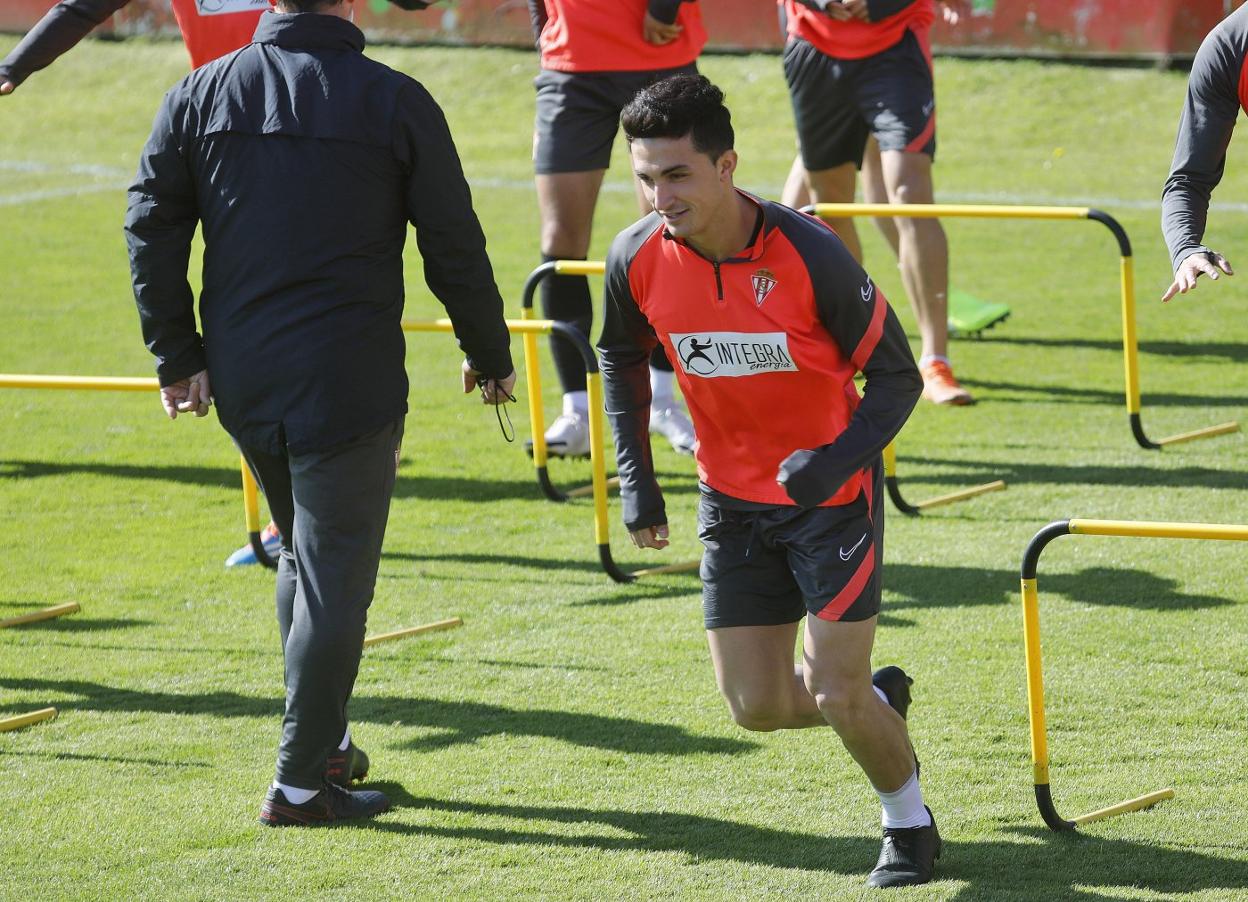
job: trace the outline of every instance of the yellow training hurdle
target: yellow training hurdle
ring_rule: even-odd
[[[1197,523],[1068,519],[1050,523],[1034,535],[1024,554],[1021,566],[1021,592],[1024,622],[1024,641],[1029,719],[1035,796],[1042,818],[1053,831],[1071,831],[1081,825],[1120,814],[1143,809],[1174,796],[1173,789],[1163,789],[1067,820],[1057,813],[1051,796],[1039,625],[1037,570],[1040,555],[1051,540],[1064,535],[1078,535],[1248,541],[1248,526]]]
[[[1115,237],[1120,251],[1120,288],[1127,412],[1132,433],[1141,448],[1155,450],[1165,446],[1238,431],[1239,424],[1233,421],[1154,440],[1147,436],[1142,427],[1136,324],[1133,258],[1129,237],[1118,221],[1108,214],[1095,208],[1055,206],[931,204],[818,204],[804,209],[826,219],[854,217],[969,218],[1048,220],[1091,220],[1105,225]]]

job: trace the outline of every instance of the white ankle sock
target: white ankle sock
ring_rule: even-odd
[[[890,702],[886,693],[880,687],[872,685],[872,688],[875,693],[884,704],[891,706]]]
[[[588,396],[587,391],[574,391],[563,394],[563,414],[578,414],[582,416],[586,416],[588,412]]]
[[[922,355],[918,362],[919,367],[922,368],[936,362],[941,362],[947,364],[951,363],[948,357],[941,355]]]
[[[350,744],[351,736],[350,728],[348,725],[341,742],[338,746],[338,751],[346,751]]]
[[[652,409],[664,409],[674,405],[674,372],[660,370],[652,366],[649,371],[652,396]]]
[[[887,828],[907,828],[928,826],[931,822],[931,818],[924,805],[916,770],[903,786],[894,792],[888,793],[875,789],[882,803],[882,827]]]
[[[280,790],[288,801],[297,805],[305,803],[318,794],[320,790],[308,790],[290,786],[281,783],[275,780],[272,785],[275,789]]]

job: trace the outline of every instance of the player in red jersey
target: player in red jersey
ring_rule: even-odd
[[[672,359],[700,439],[695,453],[701,486],[699,537],[706,548],[701,567],[704,619],[717,681],[735,720],[747,729],[763,731],[831,725],[875,788],[883,805],[884,845],[870,885],[897,886],[928,882],[941,841],[919,787],[917,762],[907,732],[910,679],[896,666],[870,673],[870,657],[880,604],[883,531],[880,454],[904,423],[922,391],[922,381],[899,323],[881,293],[832,230],[816,219],[736,190],[733,130],[721,92],[700,75],[672,77],[640,92],[622,113],[633,167],[654,212],[617,236],[608,255],[603,333],[598,345],[616,447],[626,528],[637,547],[664,548],[668,543],[667,515],[651,458],[647,426],[650,396],[645,361],[659,343]],[[804,616],[803,665],[793,670],[794,645]],[[866,374],[866,393],[860,398],[852,379],[857,371]]]
[[[878,142],[882,185],[889,203],[932,203],[931,163],[935,152],[935,101],[927,33],[935,14],[932,0],[782,0],[789,38],[785,53],[785,70],[795,114],[806,183],[790,176],[783,200],[798,205],[807,194],[815,202],[853,202],[857,167],[862,166],[869,136]],[[920,364],[925,384],[924,396],[939,404],[964,405],[974,401],[953,375],[948,356],[948,254],[946,238],[938,220],[899,218],[881,225],[891,242],[894,233],[904,283],[918,322],[922,347]],[[862,256],[852,218],[833,222],[858,260]]]
[[[533,151],[541,226],[542,259],[585,259],[589,249],[593,216],[617,131],[620,111],[638,90],[673,73],[696,71],[695,61],[706,40],[698,4],[689,0],[528,0],[543,70],[536,79],[537,103]],[[551,351],[564,393],[562,412],[546,432],[546,444],[554,456],[577,456],[589,453],[588,405],[584,365],[578,352],[564,340],[552,338]],[[650,429],[665,436],[677,452],[691,454],[695,439],[692,427],[674,398],[672,368],[660,350],[652,362],[654,406]],[[540,287],[543,315],[572,323],[588,337],[593,314],[588,282],[585,276],[551,276]]]

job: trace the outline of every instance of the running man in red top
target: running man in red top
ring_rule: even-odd
[[[861,167],[868,138],[874,135],[878,144],[888,203],[933,203],[931,167],[936,148],[934,87],[929,55],[925,49],[926,33],[935,15],[931,0],[782,0],[788,32],[784,63],[811,200],[817,203],[853,203],[857,168]],[[948,247],[943,229],[937,219],[896,218],[897,248],[903,281],[917,320],[921,341],[920,367],[925,381],[924,396],[938,404],[963,405],[974,403],[971,395],[954,378],[948,355]],[[852,218],[832,221],[856,259],[861,260],[861,250]],[[790,178],[784,199],[789,204],[799,202],[801,185]]]
[[[869,884],[895,886],[929,882],[941,842],[919,788],[917,762],[906,731],[911,679],[897,666],[870,673],[870,658],[880,603],[883,524],[880,453],[905,423],[923,388],[904,333],[884,297],[832,230],[816,219],[734,189],[733,129],[721,92],[703,77],[685,74],[644,89],[622,112],[633,166],[654,212],[617,236],[608,255],[603,333],[598,345],[617,452],[626,527],[637,547],[664,548],[669,536],[664,500],[655,476],[647,430],[650,395],[645,363],[656,344],[667,348],[700,438],[695,453],[701,485],[699,516],[704,619],[718,684],[737,723],[753,731],[831,725],[874,786],[883,804],[884,846]],[[805,615],[804,664],[794,671],[794,646]],[[866,374],[866,394],[860,398],[852,379],[857,371]]]
[[[1223,175],[1226,153],[1240,109],[1248,110],[1248,5],[1229,15],[1205,38],[1194,60],[1180,122],[1171,170],[1163,189],[1162,228],[1174,269],[1174,280],[1163,295],[1163,301],[1194,288],[1201,273],[1216,281],[1221,273],[1234,275],[1227,258],[1203,245],[1210,197]]]
[[[695,61],[707,39],[697,3],[690,0],[528,0],[543,71],[536,78],[537,103],[533,153],[541,224],[541,259],[585,259],[590,245],[593,215],[618,128],[620,111],[640,88],[675,73],[696,72]],[[574,346],[552,335],[552,355],[564,393],[562,412],[546,432],[545,441],[553,456],[577,456],[589,454],[588,404],[584,363]],[[692,426],[674,398],[672,366],[659,350],[651,363],[654,403],[650,426],[679,452],[691,455],[695,438]],[[588,337],[591,329],[592,305],[588,281],[584,276],[552,276],[540,283],[541,304],[545,317],[571,322]],[[638,203],[643,213],[649,209],[638,192]]]

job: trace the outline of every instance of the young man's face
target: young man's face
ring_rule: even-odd
[[[675,237],[694,241],[712,225],[723,206],[733,196],[732,177],[737,158],[734,150],[725,151],[715,162],[706,154],[694,148],[691,136],[687,135],[679,139],[665,138],[633,139],[630,150],[634,171],[642,186],[646,200],[662,217],[668,232]]]

